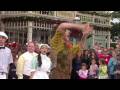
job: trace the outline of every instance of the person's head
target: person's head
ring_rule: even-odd
[[[96,60],[94,59],[92,59],[91,62],[92,65],[96,64]]]
[[[1,31],[0,32],[0,46],[4,46],[6,41],[8,38],[8,36],[6,35],[7,34]]]
[[[117,43],[116,48],[119,48],[119,45]]]
[[[92,51],[91,54],[93,56],[95,56],[95,52]]]
[[[112,50],[112,57],[116,57],[116,51],[114,50]]]
[[[90,51],[90,55],[92,58],[96,58],[97,56],[96,51],[92,49]]]
[[[99,62],[100,65],[106,65],[105,60],[106,59],[100,59]]]
[[[120,61],[120,54],[119,54],[116,56],[118,61]]]
[[[47,44],[40,44],[39,49],[40,47],[40,53],[45,55],[49,52],[50,46]]]
[[[79,50],[77,53],[77,57],[80,57],[82,53],[83,52]]]
[[[82,65],[81,69],[86,70],[87,68],[87,67],[86,63],[82,63]]]
[[[31,53],[33,53],[35,50],[35,46],[33,42],[31,41],[32,42],[28,42],[27,45],[27,51]]]
[[[100,55],[102,52],[101,48],[100,50],[97,51]]]
[[[101,47],[102,52],[104,49],[104,47]]]
[[[104,52],[107,52],[107,48],[104,48]]]
[[[87,22],[88,23],[85,22],[81,24],[84,24],[85,28],[83,29],[87,31],[84,32],[89,33],[94,29],[94,26],[91,24]]]
[[[83,50],[83,55],[86,55],[84,56],[88,55],[88,50]]]
[[[108,54],[108,49],[106,48],[105,47],[103,53],[106,54]]]

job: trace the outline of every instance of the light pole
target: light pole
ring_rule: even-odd
[[[75,17],[73,21],[74,23],[78,23],[79,25],[80,21],[80,18],[79,17]]]

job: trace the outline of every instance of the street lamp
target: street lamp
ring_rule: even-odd
[[[73,21],[75,23],[80,23],[80,18],[79,17],[75,17]]]

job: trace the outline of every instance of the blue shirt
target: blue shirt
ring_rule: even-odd
[[[112,75],[114,74],[115,68],[117,61],[113,56],[111,59],[110,57],[110,60],[108,64],[108,66],[109,74]]]

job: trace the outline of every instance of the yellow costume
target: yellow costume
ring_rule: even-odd
[[[72,52],[73,56],[74,54],[75,56],[80,49],[80,46],[77,44],[75,45],[71,48],[67,48],[65,44],[65,41],[64,41],[62,33],[60,31],[56,31],[55,35],[54,36],[51,41],[51,46],[52,48],[55,52],[57,55],[60,51],[61,52],[65,50],[69,51],[67,52]]]

